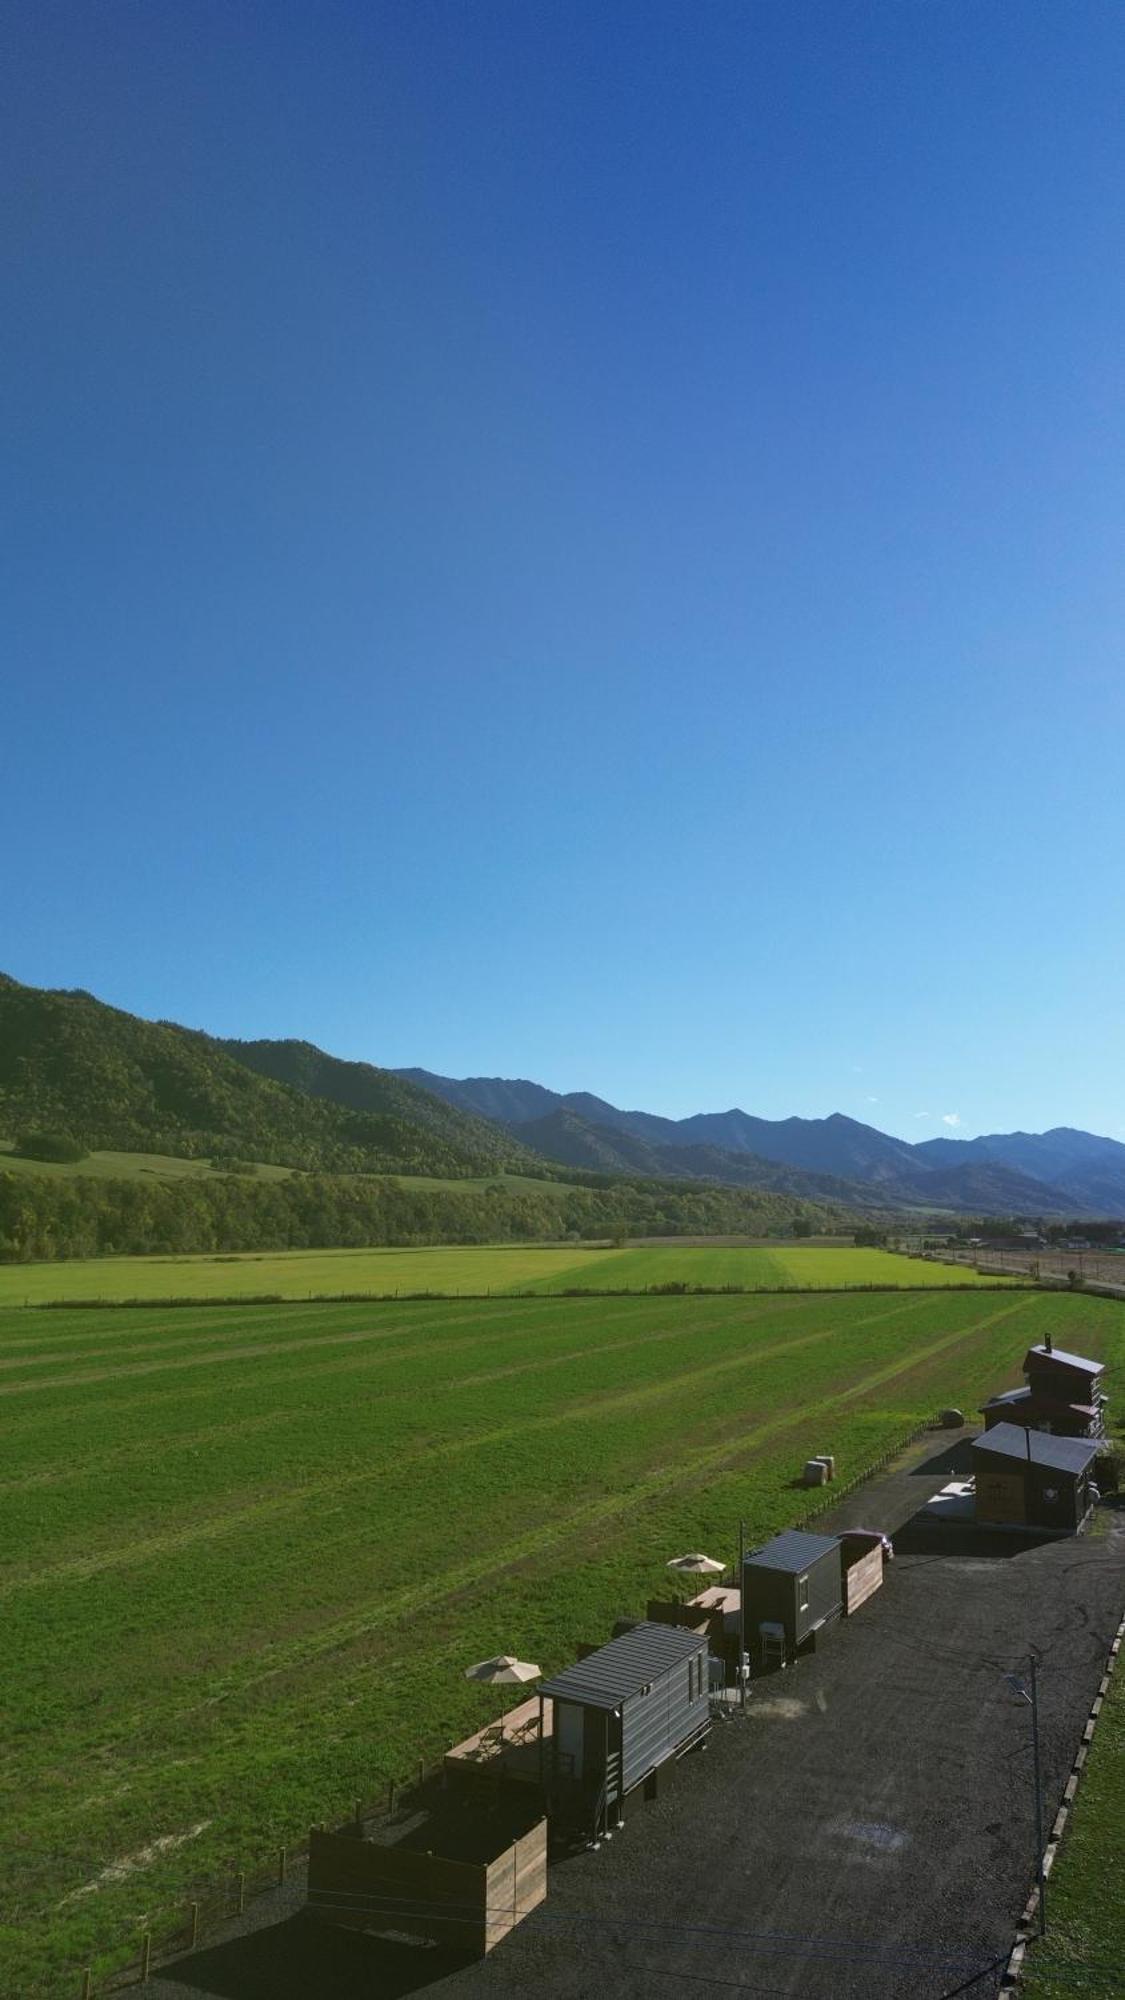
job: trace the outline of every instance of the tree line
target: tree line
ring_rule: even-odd
[[[549,1240],[655,1235],[760,1234],[808,1219],[809,1207],[784,1197],[716,1185],[614,1181],[603,1186],[567,1186],[546,1181],[530,1189],[501,1181],[469,1188],[426,1188],[378,1176],[295,1175],[288,1180],[264,1182],[234,1174],[170,1181],[48,1177],[0,1172],[0,1261],[11,1263],[94,1256]]]

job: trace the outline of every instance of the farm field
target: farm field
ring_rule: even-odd
[[[1029,1292],[958,1293],[470,1301],[0,1313],[0,1388],[5,1430],[0,1704],[8,1720],[0,1774],[0,1812],[15,1834],[0,1855],[0,1992],[74,2000],[78,1970],[131,1958],[140,1926],[181,1908],[194,1887],[257,1866],[314,1820],[333,1819],[496,1711],[460,1670],[495,1650],[514,1650],[552,1671],[668,1586],[667,1557],[691,1547],[731,1557],[741,1514],[755,1540],[804,1515],[813,1501],[793,1481],[809,1452],[831,1449],[846,1480],[948,1401],[973,1410],[987,1392],[1015,1381],[1026,1344],[1043,1336],[1122,1365],[1125,1319],[1115,1302]]]
[[[471,1247],[435,1246],[413,1249],[362,1249],[81,1259],[48,1263],[0,1265],[0,1305],[65,1301],[249,1297],[266,1294],[297,1300],[336,1294],[560,1292],[573,1287],[638,1290],[669,1283],[715,1287],[739,1284],[747,1289],[814,1288],[883,1285],[908,1288],[1005,1284],[1006,1280],[981,1280],[970,1269],[911,1259],[876,1249],[779,1244],[764,1248],[665,1245],[635,1249],[598,1246],[525,1244]]]
[[[1028,2000],[1113,2000],[1125,1987],[1125,1882],[1120,1859],[1125,1850],[1125,1663],[1118,1661],[1048,1888],[1048,1935],[1029,1950],[1020,1989]]]

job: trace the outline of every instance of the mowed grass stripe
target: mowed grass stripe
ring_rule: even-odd
[[[617,1417],[652,1403],[674,1400],[721,1376],[761,1367],[762,1363],[838,1336],[837,1328],[829,1327],[814,1333],[795,1336],[762,1349],[751,1349],[662,1377],[658,1382],[612,1394],[580,1395],[550,1413],[498,1428],[405,1451],[395,1457],[393,1464],[362,1467],[286,1488],[285,1493],[229,1508],[179,1529],[141,1539],[132,1534],[127,1542],[10,1577],[0,1583],[0,1602],[18,1592],[177,1552],[226,1533],[237,1533],[305,1507],[310,1500],[398,1478],[424,1464],[482,1448],[491,1449],[526,1435],[546,1433],[583,1417],[586,1421],[612,1423]],[[541,1371],[586,1358],[588,1350],[580,1349],[463,1378],[458,1387],[478,1386],[520,1374]],[[616,1352],[683,1336],[668,1330],[606,1345],[598,1353]],[[917,1311],[920,1302],[913,1301],[857,1321],[859,1326]]]
[[[876,1369],[839,1394],[828,1395],[692,1451],[686,1452],[674,1463],[630,1483],[626,1490],[596,1497],[555,1513],[552,1519],[490,1550],[487,1562],[464,1560],[392,1594],[385,1595],[292,1646],[275,1649],[272,1665],[227,1679],[210,1699],[228,1699],[235,1686],[242,1692],[353,1642],[357,1638],[438,1605],[472,1585],[492,1579],[593,1527],[607,1524],[682,1479],[694,1480],[758,1451],[763,1444],[825,1415],[842,1402],[852,1402],[913,1371],[995,1324],[1026,1309],[1023,1300],[946,1334],[900,1359]],[[182,1714],[195,1713],[195,1703]]]
[[[246,1354],[247,1371],[243,1381],[228,1372],[221,1387],[212,1384],[174,1383],[138,1394],[127,1379],[112,1395],[95,1398],[62,1396],[48,1407],[41,1402],[4,1423],[8,1444],[31,1433],[55,1429],[61,1421],[89,1424],[101,1438],[110,1418],[117,1417],[124,1428],[135,1429],[136,1413],[156,1407],[173,1421],[178,1405],[213,1401],[226,1409],[233,1395],[251,1386],[258,1394],[313,1388],[326,1377],[362,1374],[373,1368],[383,1368],[402,1358],[445,1358],[452,1353],[471,1351],[472,1346],[524,1340],[537,1330],[520,1321],[469,1342],[461,1334],[461,1326],[447,1329],[442,1340],[430,1339],[429,1329],[414,1348],[400,1350],[399,1355],[336,1359],[320,1364],[313,1355],[299,1367],[258,1371],[255,1363],[261,1349]],[[591,1314],[588,1353],[600,1352],[599,1333],[636,1315],[636,1302],[581,1302]],[[809,1309],[810,1301],[775,1300],[744,1304],[743,1310],[753,1318]],[[673,1332],[682,1321],[682,1303],[664,1300],[647,1308],[660,1322],[645,1338],[656,1338],[661,1324]],[[446,1379],[451,1387],[463,1379],[451,1370]],[[68,1449],[73,1449],[73,1431],[67,1433]],[[553,1328],[546,1328],[547,1337],[559,1337]],[[557,1301],[547,1309],[558,1313]],[[44,1390],[61,1386],[49,1383]]]
[[[2,1990],[69,2000],[72,1970],[127,1934],[139,1904],[154,1915],[222,1866],[246,1865],[313,1819],[332,1813],[480,1718],[458,1664],[509,1643],[553,1669],[573,1654],[575,1638],[603,1636],[613,1617],[641,1610],[646,1592],[667,1588],[662,1560],[678,1546],[707,1546],[720,1555],[741,1512],[764,1534],[808,1507],[787,1485],[808,1449],[837,1448],[847,1472],[943,1401],[965,1405],[1016,1376],[1021,1347],[1050,1323],[1061,1344],[1109,1359],[1119,1308],[1022,1294],[986,1316],[969,1296],[908,1301],[787,1298],[784,1323],[765,1311],[748,1348],[761,1341],[758,1373],[719,1372],[676,1394],[611,1412],[607,1424],[574,1407],[544,1442],[521,1418],[547,1415],[534,1384],[574,1405],[573,1384],[557,1371],[496,1383],[491,1428],[515,1432],[512,1452],[478,1433],[477,1446],[430,1458],[397,1522],[407,1538],[393,1591],[365,1561],[395,1483],[309,1499],[303,1511],[248,1535],[225,1569],[193,1551],[42,1593],[9,1607],[3,1672],[19,1698],[1,1750],[8,1810],[24,1834],[0,1859],[4,1905],[26,1931],[0,1940]],[[305,1398],[309,1420],[331,1429],[353,1413],[355,1378],[344,1374],[266,1388],[266,1407],[246,1407],[275,1369],[267,1364],[238,1378],[243,1418],[272,1417],[270,1395]],[[190,1851],[159,1858],[133,1884],[110,1885],[60,1914],[58,1901],[117,1857],[208,1816],[214,1823]],[[223,1368],[220,1392],[204,1404],[193,1387],[134,1416],[152,1427],[153,1448],[185,1416],[219,1426],[241,1415]],[[687,1329],[718,1321],[697,1343],[700,1370],[717,1360],[748,1300],[665,1300]],[[583,1313],[582,1343],[598,1370],[583,1301],[526,1322],[534,1347],[554,1313],[567,1350],[575,1348],[574,1309]],[[457,1422],[457,1385],[440,1398],[422,1363],[411,1363],[436,1432]],[[636,1346],[637,1362],[685,1373],[681,1349],[673,1338]],[[480,1547],[472,1543],[479,1480],[509,1488],[507,1520],[499,1503],[482,1514]],[[390,1618],[342,1638],[343,1618],[395,1597]],[[649,1335],[664,1315],[656,1300],[627,1302]],[[57,1413],[61,1442],[88,1400],[75,1392]],[[87,1482],[95,1506],[118,1504],[117,1479]],[[239,1446],[237,1438],[202,1466],[203,1492]],[[895,1315],[860,1331],[852,1315],[863,1303]],[[402,1614],[399,1593],[421,1588],[422,1608]],[[363,1431],[362,1408],[341,1444],[351,1453]],[[34,1908],[49,1918],[42,1938],[28,1924]],[[438,1579],[445,1589],[431,1617],[426,1599]],[[292,1588],[322,1571],[323,1590]],[[277,1440],[288,1452],[290,1410]],[[767,1362],[766,1345],[792,1349]]]
[[[249,1629],[254,1656],[262,1649],[261,1625],[254,1606],[268,1596],[274,1621],[320,1630],[338,1603],[374,1594],[384,1601],[399,1581],[380,1559],[368,1582],[373,1544],[362,1531],[363,1513],[336,1507],[325,1512],[306,1506],[302,1529],[316,1555],[312,1590],[304,1589],[305,1571],[294,1573],[288,1536],[254,1534],[195,1552],[190,1566],[157,1560],[100,1581],[98,1598],[91,1601],[81,1584],[59,1585],[53,1594],[53,1621],[49,1633],[33,1621],[9,1619],[22,1671],[50,1708],[50,1683],[57,1659],[64,1680],[72,1654],[67,1632],[77,1639],[94,1603],[106,1634],[145,1621],[145,1647],[118,1668],[119,1685],[138,1674],[148,1716],[155,1661],[169,1644],[169,1675],[192,1671],[192,1658],[179,1634],[186,1618],[199,1630],[199,1661],[213,1666],[222,1653],[239,1654],[239,1631]],[[476,1496],[497,1486],[490,1473],[497,1454],[488,1450],[465,1454],[478,1464],[449,1495],[455,1518],[472,1524],[468,1542],[481,1554],[510,1534],[510,1484],[529,1519],[534,1509],[557,1521],[559,1488],[609,1480],[626,1490],[634,1480],[634,1461],[672,1463],[686,1455],[680,1405],[663,1397],[645,1423],[598,1425],[597,1470],[588,1463],[595,1426],[588,1413],[570,1425],[571,1437],[546,1456],[540,1446],[507,1454],[499,1498],[486,1507]],[[420,1494],[392,1478],[386,1492],[390,1510],[379,1515],[392,1544],[414,1550],[417,1566],[434,1575],[448,1546],[450,1522],[434,1512],[427,1484]],[[737,1403],[727,1408],[725,1383],[717,1384],[713,1410],[696,1394],[694,1422],[707,1438],[740,1424]],[[248,1573],[253,1575],[249,1626],[238,1618]],[[761,1386],[755,1394],[783,1395],[784,1379]],[[167,1592],[170,1578],[178,1581],[174,1595]]]

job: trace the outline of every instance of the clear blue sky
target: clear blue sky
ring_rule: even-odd
[[[340,1054],[449,1072],[522,1074],[675,1115],[737,1103],[766,1116],[844,1111],[910,1137],[1068,1123],[1125,1135],[1121,1034],[1125,962],[1125,13],[1118,0],[816,0],[598,0],[23,2],[7,20],[4,611],[2,968],[33,984],[82,985],[121,1006],[234,1035],[304,1035]]]

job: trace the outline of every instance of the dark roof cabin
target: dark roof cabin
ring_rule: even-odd
[[[1104,1411],[1107,1399],[1099,1386],[1105,1364],[1055,1348],[1050,1342],[1030,1348],[1022,1363],[1028,1386],[991,1397],[981,1410],[987,1429],[1009,1422],[1045,1433],[1077,1438],[1101,1438],[1104,1434]]]
[[[1091,1504],[1089,1492],[1091,1468],[1099,1446],[1096,1440],[1048,1435],[1002,1422],[975,1439],[972,1449],[977,1524],[1026,1527],[1057,1532],[1074,1532],[1081,1524]]]
[[[742,1581],[745,1607],[745,1626],[748,1648],[759,1663],[778,1656],[787,1663],[803,1645],[814,1644],[817,1632],[843,1613],[843,1572],[840,1540],[797,1530],[787,1530],[744,1558]]]
[[[587,1837],[619,1821],[624,1797],[642,1783],[651,1782],[662,1765],[683,1754],[706,1734],[710,1726],[706,1635],[660,1623],[643,1622],[540,1685],[540,1696],[553,1702],[553,1730],[543,1738],[542,1779],[551,1820]]]

